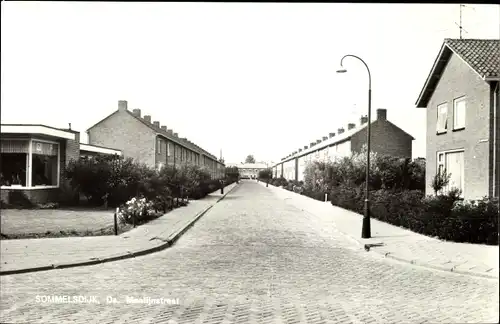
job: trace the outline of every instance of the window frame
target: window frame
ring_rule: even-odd
[[[56,141],[42,139],[35,137],[28,138],[2,138],[2,140],[10,140],[27,141],[29,150],[28,151],[26,161],[26,169],[27,173],[26,186],[14,186],[16,187],[8,186],[1,186],[0,189],[13,190],[30,190],[51,189],[55,189],[60,187],[61,166],[61,143]],[[57,145],[57,184],[49,186],[32,186],[32,173],[33,145],[33,141],[48,143]]]
[[[437,171],[439,171],[441,167],[449,173],[449,168],[447,168],[446,161],[447,154],[459,153],[463,153],[463,166],[461,170],[461,174],[460,176],[462,180],[462,185],[461,183],[462,188],[459,188],[461,191],[460,199],[464,197],[465,185],[465,149],[463,148],[458,148],[460,149],[445,150],[441,151],[437,151],[437,160],[436,158]],[[444,188],[443,189],[444,192],[448,192],[451,188],[450,189],[449,185]],[[441,161],[439,160],[440,156],[442,156],[442,160]]]
[[[460,96],[462,97],[455,98],[453,101],[453,131],[457,131],[465,129],[466,125],[466,121],[467,101],[467,97],[465,96]],[[457,127],[457,104],[463,102],[464,102],[465,107],[464,108],[463,115],[464,113],[463,120],[463,125],[461,125]]]
[[[161,148],[162,140],[159,138],[157,138],[157,150],[156,148],[157,154],[161,154],[162,150],[161,151],[162,146]]]
[[[438,134],[442,134],[447,133],[448,129],[448,102],[445,102],[437,105],[437,112],[436,129],[436,133]],[[440,108],[444,106],[446,114],[445,113],[444,128],[445,129],[441,129],[440,126]]]

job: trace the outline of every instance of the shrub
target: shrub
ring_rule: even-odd
[[[486,197],[479,200],[463,202],[464,201],[456,201],[451,211],[452,216],[443,224],[441,236],[445,239],[450,239],[459,242],[484,243],[494,245],[498,245],[498,220],[500,211],[498,198],[490,199]]]
[[[498,245],[498,200],[486,198],[478,201],[464,202],[459,198],[460,191],[456,189],[452,190],[446,195],[431,196],[425,197],[421,190],[392,190],[382,189],[371,192],[370,205],[371,216],[380,220],[396,226],[401,226],[425,235],[451,241],[488,244]],[[363,214],[364,210],[364,191],[362,187],[353,187],[341,185],[332,189],[331,194],[331,204]]]
[[[145,222],[157,216],[158,216],[156,212],[153,207],[153,202],[147,201],[145,197],[139,198],[134,197],[130,200],[120,207],[117,215],[122,223],[131,224],[135,224],[137,225]]]
[[[267,181],[271,179],[273,174],[271,169],[267,168],[268,169],[260,170],[258,173],[258,179],[263,181]]]
[[[130,159],[119,158],[112,156],[97,156],[92,159],[83,159],[76,161],[71,161],[65,170],[64,175],[70,182],[72,188],[78,188],[92,205],[101,205],[106,201],[115,206],[124,202],[138,194],[141,181],[147,178],[150,171],[146,166],[135,163]]]
[[[76,187],[73,187],[69,179],[61,178],[60,181],[59,201],[60,205],[65,206],[74,206],[79,204],[80,196],[80,194],[77,183],[76,185],[75,183]]]
[[[452,174],[446,173],[446,169],[442,169],[444,170],[438,170],[438,172],[434,176],[431,184],[435,194],[437,195],[440,192],[448,185]]]
[[[232,183],[238,180],[240,176],[238,167],[226,167],[225,170],[225,178],[228,183]]]
[[[272,184],[278,187],[284,186],[283,187],[287,186],[288,182],[284,177],[280,177],[278,178],[274,178]]]

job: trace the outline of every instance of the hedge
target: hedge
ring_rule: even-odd
[[[425,197],[425,161],[421,159],[413,160],[374,154],[370,157],[373,162],[370,169],[370,212],[372,217],[396,226],[400,226],[425,235],[451,241],[498,245],[498,231],[499,203],[498,199],[485,198],[474,201],[462,201],[455,189],[446,194],[437,194]],[[302,194],[323,202],[327,193],[332,204],[360,214],[364,214],[366,151],[331,162],[313,162],[306,166],[303,182],[289,181],[281,177],[271,179],[270,184],[293,191],[294,186],[303,186]]]
[[[490,199],[486,197],[475,201],[463,201],[457,197],[455,192],[450,194],[424,197],[423,192],[416,190],[404,190],[400,191],[390,190],[378,190],[370,192],[370,213],[372,217],[396,226],[400,226],[425,235],[450,241],[498,245],[498,220],[499,216],[498,199]],[[362,187],[352,187],[341,185],[332,189],[330,193],[332,204],[358,213],[363,214],[365,194]]]
[[[159,171],[136,162],[129,158],[97,157],[90,160],[84,159],[70,162],[64,173],[66,180],[70,185],[64,187],[61,196],[67,198],[64,202],[70,205],[75,203],[75,199],[68,199],[76,194],[72,191],[77,191],[85,196],[90,205],[100,206],[104,204],[113,207],[119,206],[135,197],[144,197],[149,201],[155,202],[156,206],[166,206],[171,207],[175,200],[186,198],[199,199],[215,191],[221,187],[220,179],[210,179],[208,171],[201,167],[193,165],[183,165],[178,167],[166,166]],[[234,176],[224,180],[227,186],[235,181]]]

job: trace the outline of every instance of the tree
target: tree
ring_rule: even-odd
[[[434,177],[433,177],[431,185],[436,195],[444,189],[449,184],[451,176],[451,173],[447,173],[445,168],[444,170],[438,170],[438,171]]]
[[[225,175],[229,182],[230,181],[237,181],[239,178],[239,169],[235,166],[233,167],[226,167],[225,170]]]
[[[246,158],[245,163],[255,163],[255,159],[253,155],[248,155]]]
[[[269,182],[272,178],[272,170],[268,168],[267,169],[261,170],[259,171],[258,178],[264,181],[266,181],[266,187],[267,187]]]

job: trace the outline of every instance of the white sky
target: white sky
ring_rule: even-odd
[[[340,59],[344,54],[354,54],[362,57],[371,68],[373,88],[373,119],[377,108],[387,108],[388,119],[415,137],[413,147],[414,157],[425,156],[425,110],[415,108],[415,102],[436,57],[444,38],[458,38],[459,5],[385,4],[169,3],[2,2],[1,31],[1,123],[39,123],[57,127],[67,127],[70,121],[73,128],[82,132],[82,142],[86,141],[86,129],[117,109],[117,100],[128,100],[130,109],[137,108],[217,156],[221,148],[226,162],[242,162],[249,153],[258,160],[275,161],[350,122],[359,123],[359,117],[367,111],[367,75],[363,65],[354,59],[345,59],[346,74],[336,74]],[[463,9],[464,38],[500,38],[500,5],[474,5]]]

